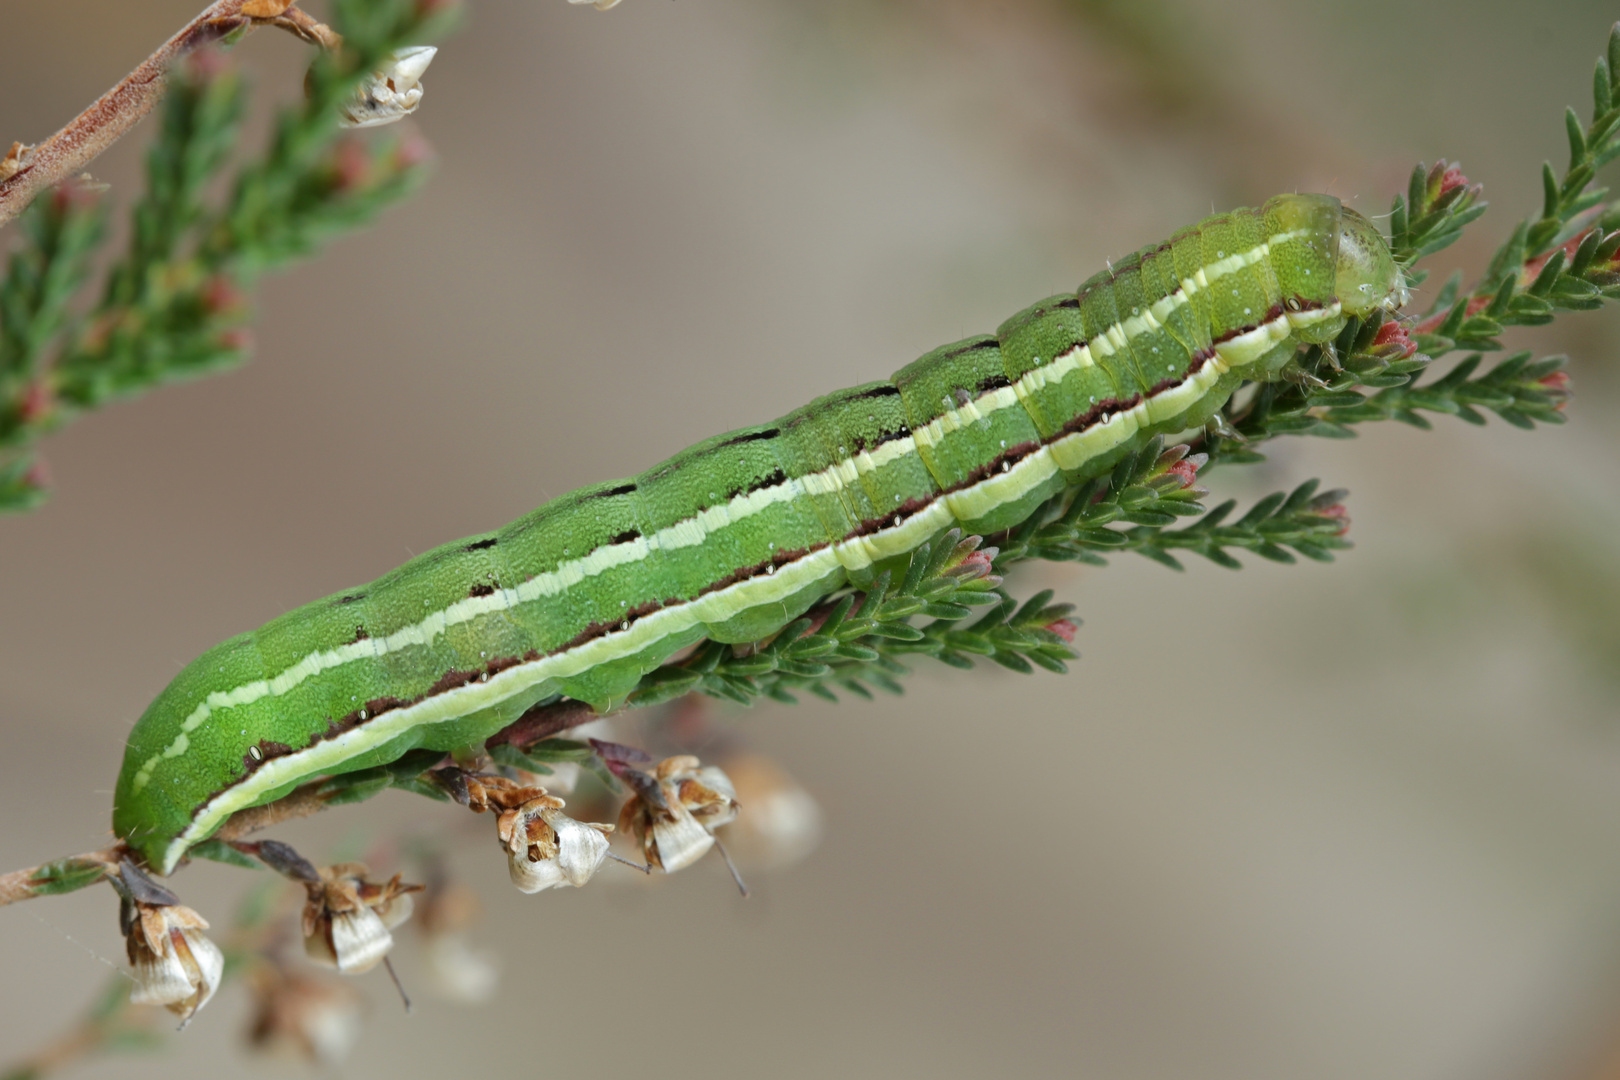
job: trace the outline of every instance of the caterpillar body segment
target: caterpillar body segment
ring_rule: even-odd
[[[388,763],[416,747],[447,751],[479,743],[539,701],[561,694],[605,708],[631,692],[645,673],[702,637],[737,643],[767,637],[846,582],[865,586],[881,567],[952,526],[983,534],[1013,526],[1063,487],[1100,474],[1155,434],[1199,427],[1221,408],[1242,380],[1272,378],[1303,343],[1328,341],[1354,316],[1404,304],[1405,287],[1383,239],[1366,220],[1321,195],[1282,195],[1260,207],[1216,215],[1123,259],[1070,293],[1041,300],[988,334],[936,349],[884,380],[832,393],[775,421],[713,437],[630,479],[575,490],[496,531],[443,546],[360,588],[317,601],[210,649],[181,672],[148,708],[130,735],[116,794],[113,829],[163,874],[235,811],[275,799],[306,779]]]

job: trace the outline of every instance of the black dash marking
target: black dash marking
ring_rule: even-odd
[[[765,488],[773,487],[786,482],[788,478],[783,470],[779,468],[770,474],[753,481],[744,488],[739,489],[730,496],[734,498],[739,494],[747,494]]]
[[[963,345],[944,354],[944,358],[952,358],[976,351],[991,348],[999,348],[999,342],[995,337],[989,336]]]
[[[635,528],[631,528],[614,536],[609,542],[613,544],[627,543],[641,538],[641,532]]]
[[[1080,306],[1079,296],[1068,297],[1060,301],[1054,306],[1057,308],[1078,309]]]
[[[462,550],[466,552],[472,552],[492,548],[497,545],[498,539],[494,537],[484,539],[466,545]]]
[[[631,482],[608,489],[592,493],[585,497],[589,499],[613,497],[637,492],[637,484]]]
[[[1012,386],[1012,382],[1003,374],[992,374],[983,379],[977,384],[976,391],[981,395],[993,390]]]
[[[755,441],[774,439],[780,435],[780,430],[774,427],[738,435],[717,444],[717,449],[740,445]]]
[[[476,584],[471,586],[468,593],[469,597],[479,597],[491,595],[495,592],[495,588],[487,584]]]
[[[361,601],[366,598],[366,594],[362,593],[357,593],[346,595],[338,599],[336,603],[341,605],[345,605]]]
[[[858,394],[852,395],[848,400],[875,399],[900,395],[899,389],[892,384],[885,383],[871,388]]]

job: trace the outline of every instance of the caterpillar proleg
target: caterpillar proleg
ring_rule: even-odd
[[[837,587],[867,584],[883,566],[952,527],[983,534],[1011,527],[1065,487],[1101,474],[1155,435],[1198,427],[1212,418],[1242,381],[1275,378],[1301,344],[1329,342],[1351,317],[1398,309],[1408,298],[1401,274],[1376,227],[1328,195],[1280,195],[1260,207],[1215,215],[1113,265],[1075,290],[1031,305],[990,333],[936,349],[884,380],[831,393],[775,421],[710,438],[633,478],[585,488],[553,500],[498,531],[440,546],[367,585],[307,605],[211,649],[185,668],[148,708],[131,732],[116,792],[113,829],[161,874],[238,810],[272,801],[307,779],[385,764],[414,749],[453,750],[481,742],[540,700],[562,694],[604,708],[632,691],[644,674],[700,638],[741,643],[768,637]]]

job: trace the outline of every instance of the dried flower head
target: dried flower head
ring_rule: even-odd
[[[347,974],[363,973],[382,961],[394,943],[390,930],[409,917],[413,904],[410,894],[420,890],[422,886],[402,884],[400,874],[385,882],[372,882],[365,864],[345,863],[319,869],[319,879],[305,883],[308,897],[303,914],[303,931],[307,956]]]
[[[739,802],[747,805],[750,812],[725,827],[724,842],[739,862],[766,868],[780,868],[800,861],[816,848],[824,829],[823,812],[814,798],[773,759],[756,753],[735,753],[724,758],[724,770],[734,783]]]
[[[135,972],[136,984],[130,995],[131,1003],[164,1006],[187,1022],[210,999],[220,983],[224,967],[224,953],[201,932],[210,925],[197,912],[183,905],[158,906],[136,901],[136,916],[126,936],[127,953]]]
[[[626,767],[614,768],[615,773],[631,785],[634,793],[621,810],[619,828],[633,831],[648,861],[670,873],[694,863],[714,845],[713,831],[736,817],[738,807],[734,786],[724,771],[714,766],[702,767],[698,758],[680,754],[663,760],[652,775]]]
[[[294,972],[275,962],[256,966],[250,983],[255,1000],[254,1018],[249,1029],[249,1043],[258,1051],[302,1058],[316,1065],[333,1066],[345,1058],[359,1036],[365,1001],[357,991],[341,981]]]
[[[393,52],[384,67],[368,75],[355,90],[354,97],[340,109],[340,122],[347,127],[371,127],[393,123],[414,112],[420,104],[424,92],[420,80],[438,51],[432,46],[410,46]]]
[[[429,986],[441,997],[458,1002],[475,1003],[490,1000],[498,986],[501,968],[488,950],[475,949],[468,943],[466,930],[479,919],[480,907],[477,896],[471,889],[442,878],[432,881],[417,905],[416,925],[421,935],[421,955],[429,976]]]
[[[136,982],[129,999],[136,1004],[164,1006],[187,1022],[212,997],[223,975],[224,957],[220,949],[200,932],[210,925],[196,911],[178,903],[178,898],[126,859],[120,863],[118,875],[108,878],[121,897],[120,921]]]
[[[511,880],[524,893],[533,893],[559,886],[584,886],[607,858],[609,834],[613,826],[579,822],[562,813],[563,800],[546,794],[543,789],[532,789],[539,793],[521,805],[503,812],[497,818],[498,837],[507,851]]]

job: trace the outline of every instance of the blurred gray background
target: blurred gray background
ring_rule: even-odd
[[[628,0],[607,14],[553,0],[478,0],[431,70],[417,125],[440,159],[422,195],[263,289],[251,365],[83,419],[45,445],[57,492],[43,511],[0,523],[0,867],[15,868],[106,843],[109,794],[129,724],[184,662],[218,640],[583,484],[635,472],[702,436],[777,415],[824,391],[886,374],[933,346],[976,332],[1207,212],[1290,190],[1326,190],[1380,213],[1415,160],[1459,159],[1494,209],[1438,266],[1477,268],[1512,221],[1538,207],[1540,160],[1564,161],[1563,105],[1589,110],[1590,68],[1620,7],[1592,2],[1168,0]],[[476,1008],[434,1001],[407,940],[398,963],[423,1000],[405,1017],[379,971],[361,979],[373,1007],[344,1075],[984,1076],[1283,1080],[1589,1078],[1620,1075],[1620,623],[1620,469],[1620,322],[1608,311],[1516,340],[1576,356],[1571,424],[1556,430],[1368,427],[1359,442],[1279,441],[1266,467],[1212,473],[1215,496],[1249,499],[1313,476],[1350,489],[1356,548],[1331,566],[1166,569],[1132,558],[1104,570],[1033,568],[1014,584],[1078,603],[1082,658],[1067,677],[919,667],[904,698],[715,714],[814,793],[826,812],[826,839],[806,862],[755,878],[743,902],[712,859],[654,888],[629,888],[612,865],[587,889],[524,898],[510,887],[487,821],[398,793],[276,832],[318,858],[406,834],[450,837],[456,870],[487,905],[475,938],[505,965],[500,996]],[[0,0],[0,142],[46,136],[193,14],[200,0]],[[121,957],[109,891],[0,910],[0,1062],[18,1057],[74,1021]],[[200,1077],[261,1067],[240,1048],[247,998],[234,986],[160,1051],[81,1065],[78,1075]],[[290,38],[259,33],[235,53],[270,100],[293,95],[306,57]],[[224,925],[249,876],[205,863],[176,879],[185,900]],[[136,192],[143,129],[94,166],[125,202]]]

